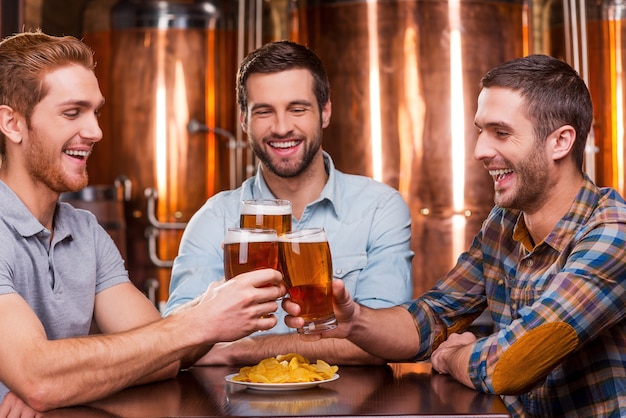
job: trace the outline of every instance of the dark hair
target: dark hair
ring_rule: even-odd
[[[237,100],[240,111],[244,114],[247,110],[248,93],[246,86],[247,80],[252,73],[272,73],[295,69],[308,69],[314,79],[314,91],[320,112],[329,100],[329,82],[326,72],[320,59],[312,50],[303,45],[289,41],[278,41],[269,43],[253,51],[245,57],[240,66],[237,74],[236,87]]]
[[[43,82],[44,75],[66,65],[76,64],[94,70],[93,52],[89,47],[79,40],[71,36],[57,37],[45,34],[39,31],[21,33],[5,38],[0,44],[0,105],[7,105],[25,117],[27,125],[30,126],[30,120],[35,105],[43,99],[48,91]],[[4,157],[6,152],[5,136],[0,131],[0,156]]]
[[[555,58],[544,55],[532,55],[512,60],[495,67],[484,76],[481,81],[481,87],[485,88],[496,87],[508,88],[518,92],[524,98],[526,115],[535,125],[534,129],[537,140],[543,141],[554,130],[564,125],[570,125],[575,129],[576,137],[572,152],[575,163],[582,170],[585,149],[587,138],[593,119],[593,107],[589,91],[585,83],[575,70],[566,63]]]

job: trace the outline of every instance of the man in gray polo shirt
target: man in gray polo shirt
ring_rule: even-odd
[[[237,340],[255,331],[268,329],[276,325],[276,318],[261,315],[278,309],[276,299],[286,293],[280,272],[267,269],[243,275],[226,283],[212,285],[189,307],[163,319],[151,303],[130,281],[119,251],[92,214],[58,202],[59,193],[79,190],[87,186],[86,162],[94,145],[103,137],[96,118],[104,101],[95,77],[92,51],[77,39],[70,37],[52,37],[39,32],[17,34],[0,43],[0,242],[0,416],[30,414],[54,408],[88,402],[128,386],[172,377],[185,365],[192,364],[216,342]],[[93,319],[102,334],[87,337]]]

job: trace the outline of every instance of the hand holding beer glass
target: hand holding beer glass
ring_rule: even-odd
[[[291,231],[292,225],[292,210],[290,201],[277,199],[254,199],[243,201],[241,206],[240,223],[240,228],[252,228],[275,229],[278,235]]]
[[[267,268],[278,269],[278,248],[276,231],[272,229],[240,228],[227,228],[224,240],[224,270],[225,280],[229,280],[238,275],[250,271]],[[261,317],[270,317],[269,313]]]
[[[300,316],[304,319],[305,324],[302,328],[298,328],[298,332],[304,334],[316,333],[336,328],[337,324],[332,305],[332,262],[330,250],[324,228],[314,228],[289,232],[278,237],[279,253],[280,264],[291,300],[298,304],[301,308]]]

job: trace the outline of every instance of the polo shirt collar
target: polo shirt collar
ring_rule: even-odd
[[[3,203],[3,213],[4,211],[6,221],[13,225],[17,232],[24,237],[30,237],[46,230],[44,226],[40,223],[19,198],[4,182],[0,180],[0,199]]]
[[[6,220],[13,226],[19,234],[25,238],[42,234],[49,236],[50,232],[43,226],[10,187],[0,180],[0,201],[2,201]],[[60,241],[71,235],[70,220],[72,216],[72,208],[67,205],[61,205],[57,201],[54,218],[55,242]],[[64,223],[61,219],[67,220]],[[61,212],[63,215],[59,216]]]

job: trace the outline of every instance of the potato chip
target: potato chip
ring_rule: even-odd
[[[301,355],[296,353],[287,353],[289,354],[284,354],[276,356],[276,358],[279,362],[284,360],[289,361],[291,361],[294,357],[300,363],[309,363],[308,359]]]
[[[238,374],[233,377],[234,381],[257,383],[293,383],[322,381],[332,378],[338,369],[338,366],[332,366],[322,360],[318,359],[315,364],[311,364],[304,356],[294,353],[283,354],[275,357],[263,359],[256,366],[246,366],[241,368]]]

